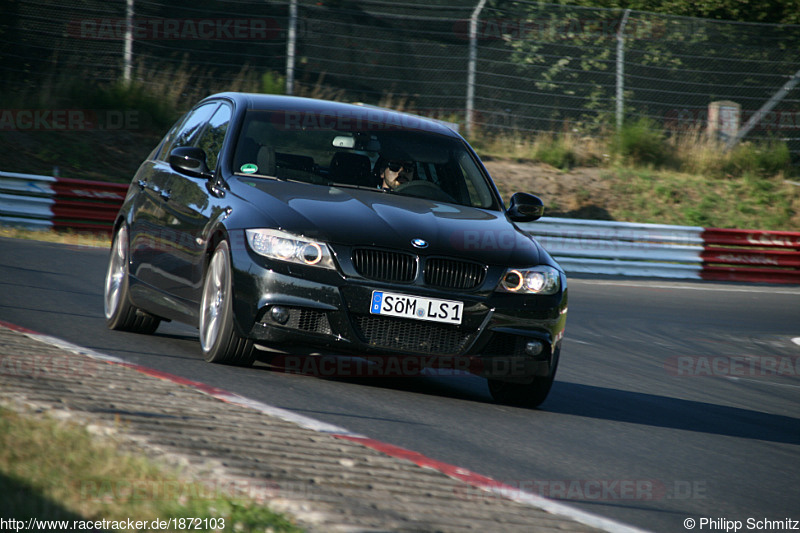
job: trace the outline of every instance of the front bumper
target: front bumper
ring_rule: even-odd
[[[246,252],[234,256],[234,313],[240,333],[258,343],[290,353],[330,351],[361,356],[417,359],[423,367],[454,366],[484,377],[503,379],[523,379],[527,377],[549,375],[564,331],[567,307],[566,279],[562,279],[562,292],[549,296],[508,294],[489,291],[444,291],[408,284],[391,284],[344,276],[334,271],[283,265],[268,265]],[[369,314],[373,289],[465,302],[462,323],[455,325]],[[532,354],[528,345],[532,342],[541,344],[541,352]],[[281,307],[280,321],[275,319],[272,309]]]

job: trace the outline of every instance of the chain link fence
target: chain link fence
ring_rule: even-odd
[[[78,76],[82,80],[114,81],[129,76],[144,83],[179,73],[197,88],[235,87],[244,75],[261,81],[261,90],[281,89],[287,73],[294,92],[393,107],[461,124],[472,134],[557,132],[577,130],[589,134],[613,127],[620,120],[647,118],[666,131],[705,131],[709,122],[709,103],[721,101],[741,126],[753,117],[746,140],[783,139],[796,157],[800,157],[800,95],[794,85],[800,78],[800,26],[739,23],[661,15],[643,12],[496,0],[406,0],[400,1],[297,0],[293,18],[292,2],[255,0],[175,0],[83,0],[67,3],[51,0],[5,0],[0,25],[0,87],[5,95],[33,93],[50,81]],[[475,74],[470,76],[472,50]]]

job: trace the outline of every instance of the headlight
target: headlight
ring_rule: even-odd
[[[506,292],[524,294],[539,294],[548,295],[557,293],[560,289],[560,274],[558,270],[549,266],[543,265],[534,267],[521,269],[508,269],[504,274],[496,290],[500,292]]]
[[[268,229],[247,229],[246,233],[249,246],[254,252],[274,260],[325,268],[336,269],[331,254],[326,243],[291,234],[280,230]]]

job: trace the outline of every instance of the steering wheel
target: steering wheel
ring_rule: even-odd
[[[432,182],[424,180],[415,180],[402,184],[393,190],[394,192],[437,201],[443,201],[455,203],[455,199],[450,195],[442,190],[439,186]]]

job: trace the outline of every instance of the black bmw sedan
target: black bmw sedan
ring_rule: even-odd
[[[567,291],[564,271],[535,240],[514,224],[540,218],[544,206],[536,196],[517,192],[506,207],[486,170],[468,143],[448,126],[416,116],[371,107],[284,96],[226,93],[205,98],[176,123],[137,171],[116,221],[105,286],[105,314],[109,328],[152,334],[162,320],[177,320],[198,327],[202,353],[208,362],[249,365],[265,354],[339,354],[371,361],[418,362],[422,368],[455,368],[486,377],[494,399],[507,403],[536,407],[546,398],[555,376],[566,319]]]

